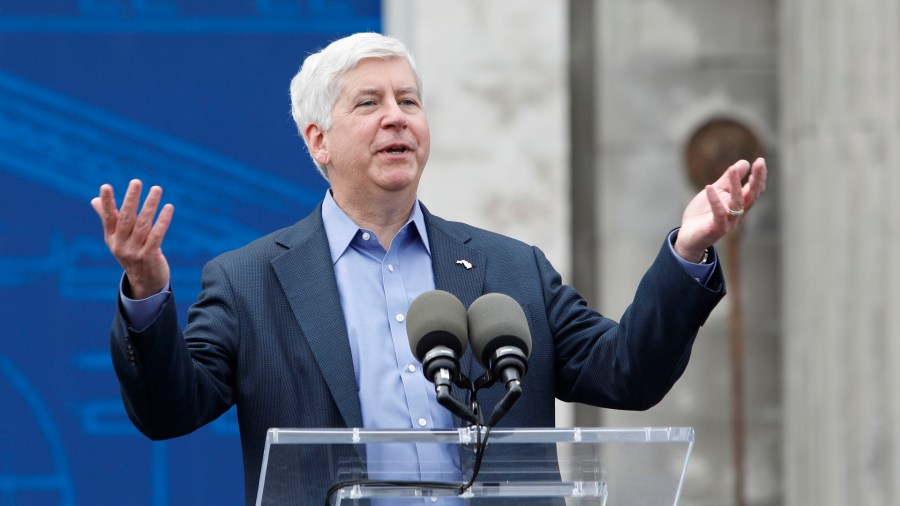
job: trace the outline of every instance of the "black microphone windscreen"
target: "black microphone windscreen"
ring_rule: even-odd
[[[468,331],[466,310],[462,303],[451,293],[439,290],[432,290],[421,294],[412,302],[407,312],[406,325],[410,348],[414,356],[421,362],[425,354],[437,346],[446,346],[454,351],[460,357],[468,343]]]
[[[468,311],[469,337],[476,359],[486,368],[491,356],[499,348],[505,346],[515,346],[524,352],[527,358],[531,353],[532,341],[526,315],[518,302],[508,295],[497,293],[490,293],[481,296],[471,305]]]

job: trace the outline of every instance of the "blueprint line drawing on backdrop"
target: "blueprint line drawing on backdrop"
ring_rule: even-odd
[[[249,0],[229,3],[210,0],[80,0],[76,2],[37,2],[18,0],[0,4],[0,200],[4,205],[0,229],[0,303],[7,326],[0,340],[0,402],[7,409],[0,417],[0,505],[144,504],[158,506],[189,504],[239,504],[243,498],[240,449],[235,409],[187,438],[151,443],[134,428],[124,412],[109,355],[109,330],[122,271],[103,243],[101,227],[89,204],[103,182],[123,189],[133,177],[164,188],[164,199],[178,209],[165,243],[182,320],[199,291],[200,268],[212,257],[298,220],[319,203],[327,187],[312,165],[289,115],[288,83],[305,56],[337,37],[357,31],[381,31],[381,3],[331,0]]]

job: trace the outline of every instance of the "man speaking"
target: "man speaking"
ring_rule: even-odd
[[[410,303],[422,293],[439,288],[457,297],[466,308],[485,293],[510,295],[524,310],[532,341],[521,397],[499,424],[509,426],[547,427],[554,425],[554,398],[617,409],[646,409],[659,402],[685,370],[695,334],[726,291],[713,244],[737,226],[766,186],[765,161],[738,161],[687,205],[679,228],[661,240],[661,250],[637,288],[633,302],[617,323],[589,308],[575,289],[564,284],[540,249],[487,231],[435,217],[417,198],[418,185],[429,156],[430,134],[418,75],[411,55],[401,41],[367,32],[340,39],[307,58],[290,85],[293,118],[315,164],[331,186],[319,207],[299,222],[211,260],[203,269],[201,294],[191,308],[185,329],[179,329],[162,242],[175,210],[169,203],[160,209],[162,188],[151,187],[141,207],[142,182],[131,181],[118,208],[111,186],[104,184],[91,203],[102,221],[106,244],[124,269],[117,313],[111,331],[112,358],[128,415],[138,429],[153,440],[182,436],[215,419],[236,403],[241,435],[247,504],[254,502],[267,428],[278,427],[448,428],[462,422],[437,402],[434,390],[409,347],[405,320]],[[478,395],[488,414],[504,393],[502,384]],[[438,449],[413,448],[418,462],[449,461]]]

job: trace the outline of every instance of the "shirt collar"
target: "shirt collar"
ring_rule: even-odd
[[[335,202],[329,188],[326,192],[322,207],[322,217],[325,230],[328,240],[333,264],[336,263],[350,245],[360,228]],[[404,227],[415,228],[421,241],[429,255],[431,254],[424,217],[418,198],[414,204],[410,218]]]

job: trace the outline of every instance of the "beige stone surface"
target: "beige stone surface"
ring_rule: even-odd
[[[896,369],[900,361],[899,267],[892,260],[900,243],[896,190],[900,168],[900,36],[900,6],[893,0],[836,1],[784,0],[781,5],[783,45],[781,61],[783,107],[781,111],[785,173],[782,201],[783,215],[785,417],[785,504],[836,505],[842,504],[893,505],[900,503],[900,432],[900,393]]]

